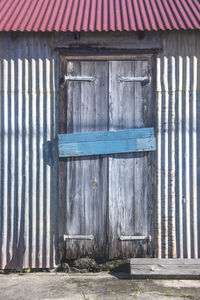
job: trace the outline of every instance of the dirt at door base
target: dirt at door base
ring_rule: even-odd
[[[83,258],[81,258],[74,260],[69,260],[62,263],[57,269],[58,272],[75,273],[97,272],[105,271],[112,272],[121,272],[130,274],[130,263],[129,259],[112,260],[108,261],[103,261],[100,259],[95,259],[87,257]]]

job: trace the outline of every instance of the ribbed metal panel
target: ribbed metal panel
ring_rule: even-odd
[[[157,141],[157,162],[158,166],[157,179],[157,185],[158,217],[157,221],[158,237],[158,257],[186,258],[196,258],[200,257],[200,216],[199,212],[200,204],[200,153],[199,149],[200,141],[200,63],[200,46],[199,35],[187,33],[181,34],[165,35],[163,41],[164,53],[160,55],[157,60],[157,101],[158,109],[157,124],[158,128]]]
[[[0,94],[0,135],[1,139],[0,150],[0,213],[0,268],[47,268],[55,264],[56,220],[57,179],[56,174],[56,156],[54,152],[55,147],[56,117],[56,98],[57,90],[55,82],[55,77],[57,73],[55,58],[51,55],[48,45],[48,40],[35,38],[26,35],[16,41],[5,35],[1,36],[0,59],[0,83],[1,87]]]
[[[0,0],[0,31],[47,31],[109,31],[124,31],[151,30],[194,29],[200,28],[200,4],[198,0],[17,0]]]
[[[19,34],[18,38],[8,33],[1,33],[0,56],[0,212],[0,268],[47,268],[55,265],[55,257],[57,253],[57,241],[60,237],[57,228],[58,215],[57,162],[57,146],[55,138],[58,131],[58,103],[59,99],[58,88],[59,76],[58,72],[59,60],[58,52],[52,50],[52,46],[66,39],[66,43],[71,42],[65,34]],[[157,177],[156,185],[157,189],[156,199],[157,203],[157,257],[200,257],[200,153],[199,149],[200,139],[200,32],[192,32],[166,32],[161,35],[163,50],[157,57]],[[114,39],[110,39],[111,47]]]

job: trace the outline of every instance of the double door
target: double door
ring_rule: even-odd
[[[155,200],[154,187],[155,180],[154,171],[155,151],[140,151],[125,153],[77,156],[60,158],[59,172],[60,190],[60,199],[62,210],[62,234],[65,239],[66,251],[66,257],[69,259],[87,256],[98,257],[106,257],[110,259],[126,257],[145,257],[152,248],[152,241],[154,234],[154,222]],[[60,121],[60,134],[67,134],[106,131],[116,131],[140,128],[153,128],[155,121],[154,115],[155,105],[152,95],[152,86],[151,61],[150,57],[135,58],[131,60],[95,60],[75,59],[67,57],[62,57],[62,72],[65,80],[61,86]]]

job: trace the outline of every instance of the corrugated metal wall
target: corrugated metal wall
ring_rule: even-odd
[[[158,169],[157,184],[158,217],[157,221],[158,237],[158,257],[189,258],[200,258],[200,153],[199,149],[200,143],[200,32],[184,32],[174,33],[163,34],[163,46],[164,52],[158,56],[157,61],[157,165]]]
[[[1,139],[0,150],[0,268],[47,268],[55,265],[57,242],[59,237],[57,228],[58,212],[58,207],[56,135],[58,131],[58,110],[59,96],[58,91],[59,67],[59,54],[51,48],[60,40],[62,44],[69,42],[65,34],[20,34],[18,38],[14,35],[2,33],[0,47],[0,135]],[[161,37],[164,51],[159,54],[157,60],[157,162],[157,220],[157,257],[200,257],[200,197],[200,153],[199,149],[200,139],[200,32],[182,32],[162,33]],[[110,39],[110,46],[114,48],[114,39]],[[130,49],[130,39],[127,47]]]
[[[57,122],[56,117],[56,98],[57,90],[56,83],[58,76],[55,67],[56,63],[53,55],[50,51],[46,37],[38,38],[31,35],[22,35],[18,38],[9,34],[2,34],[0,48],[0,82],[1,86],[0,97],[0,122],[1,126],[0,163],[1,168],[0,177],[0,268],[20,268],[24,267],[41,268],[54,266],[55,258],[54,244],[57,234],[55,225],[57,214],[56,210],[57,188],[56,156],[54,152],[54,145]]]

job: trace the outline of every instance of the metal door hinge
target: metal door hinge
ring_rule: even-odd
[[[140,82],[144,84],[150,83],[151,82],[151,78],[150,76],[138,77],[131,77],[133,76],[127,77],[123,76],[121,77],[120,78],[120,82]]]
[[[64,240],[72,239],[79,240],[93,240],[94,238],[94,236],[92,235],[64,235]]]
[[[80,81],[93,82],[97,79],[96,78],[92,76],[78,76],[64,75],[64,76],[60,78],[60,84],[62,84],[66,82],[67,81]]]
[[[151,235],[147,236],[120,236],[119,240],[122,241],[127,241],[142,240],[148,240],[150,243],[151,239]]]

